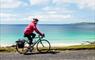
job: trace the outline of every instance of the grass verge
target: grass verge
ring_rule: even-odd
[[[91,45],[93,44],[88,44],[90,45],[79,45],[69,46],[61,47],[63,46],[59,47],[53,47],[50,49],[55,50],[63,50],[61,51],[66,50],[91,50],[91,49],[95,50],[95,44]]]
[[[16,52],[16,51],[15,47],[0,47],[0,52]]]

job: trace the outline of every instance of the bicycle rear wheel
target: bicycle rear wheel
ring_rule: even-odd
[[[37,43],[37,50],[42,53],[47,52],[50,50],[51,46],[49,42],[50,41],[48,41],[44,39],[40,41]]]
[[[28,52],[29,43],[26,41],[25,40],[24,47],[23,48],[19,48],[19,47],[16,43],[16,49],[18,53],[23,54],[24,54]]]

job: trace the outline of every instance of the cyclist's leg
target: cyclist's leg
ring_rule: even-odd
[[[34,39],[36,35],[35,33],[31,33],[32,39]]]
[[[27,37],[29,41],[30,46],[32,44],[33,38],[32,39],[31,34],[29,35],[24,34],[24,37]]]

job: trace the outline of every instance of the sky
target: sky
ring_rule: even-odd
[[[31,22],[33,18],[38,18],[39,20],[39,24],[64,24],[73,23],[88,22],[95,22],[95,0],[0,0],[0,24],[27,24]]]

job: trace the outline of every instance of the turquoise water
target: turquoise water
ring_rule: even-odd
[[[38,26],[38,27],[41,31],[45,33],[46,37],[45,38],[51,42],[49,43],[69,43],[67,44],[72,43],[80,43],[86,41],[95,41],[95,24],[63,24],[57,25],[59,24],[41,24],[39,25]],[[24,28],[28,25],[22,24],[0,24],[0,45],[5,44],[9,45],[10,44],[15,44],[15,41],[19,39],[17,38],[23,38],[23,32]]]

